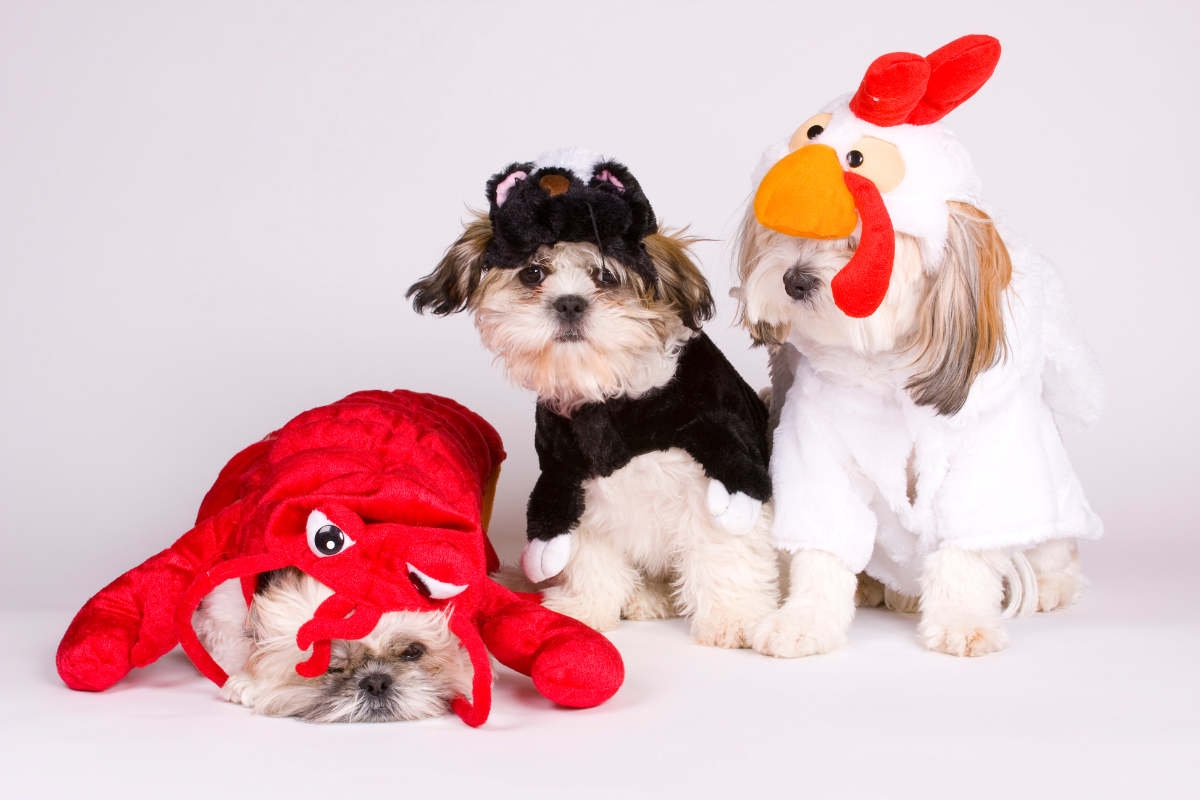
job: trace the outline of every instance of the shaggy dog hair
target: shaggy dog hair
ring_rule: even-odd
[[[468,654],[450,630],[443,612],[390,612],[384,614],[371,634],[359,640],[334,640],[328,672],[315,678],[302,678],[294,668],[312,653],[297,649],[295,635],[333,591],[298,569],[290,568],[268,575],[247,612],[239,580],[226,581],[205,598],[195,614],[194,627],[203,645],[230,677],[221,690],[221,698],[250,707],[257,715],[297,717],[308,722],[378,722],[421,719],[443,715],[456,696],[470,697],[473,670]]]
[[[672,381],[683,348],[714,310],[707,283],[687,253],[693,238],[660,228],[641,239],[658,275],[654,281],[587,242],[561,242],[540,248],[524,266],[484,270],[484,256],[492,237],[489,217],[480,213],[470,220],[435,271],[410,289],[418,311],[431,306],[436,313],[471,310],[483,344],[494,353],[512,383],[536,392],[540,404],[567,418],[584,406],[620,398],[640,398]],[[568,542],[569,550],[536,538],[527,545],[523,563],[530,579],[542,581],[544,604],[604,632],[616,628],[621,618],[643,620],[685,615],[691,618],[693,639],[699,643],[732,648],[748,646],[757,623],[777,606],[777,566],[768,538],[772,510],[740,493],[726,492],[687,451],[674,447],[639,455],[607,477],[594,477],[584,482],[584,510],[575,529],[556,540]],[[576,312],[564,314],[563,303],[574,303]]]
[[[1014,301],[1007,289],[1013,272],[1009,252],[988,215],[971,205],[949,202],[949,236],[944,256],[930,264],[917,238],[896,232],[894,267],[887,293],[879,309],[866,318],[852,318],[836,307],[829,283],[856,253],[858,235],[832,241],[796,238],[764,228],[749,208],[738,238],[739,314],[756,343],[769,347],[772,378],[772,426],[776,426],[791,381],[787,351],[794,347],[814,362],[837,363],[858,385],[888,393],[900,382],[917,405],[933,407],[940,415],[953,415],[962,408],[977,377],[1005,358],[1008,348],[1002,303]],[[1031,566],[1037,584],[1024,587],[1024,606],[1045,611],[1072,604],[1085,586],[1074,539],[1045,541],[1022,555],[1003,550],[969,550],[947,546],[927,557],[920,581],[920,598],[902,595],[862,574],[857,581],[839,558],[823,550],[798,550],[790,559],[792,591],[783,608],[766,619],[756,634],[755,646],[762,651],[797,656],[826,652],[844,644],[856,603],[921,613],[919,635],[928,648],[958,655],[982,655],[1007,645],[1000,613],[1007,589],[1011,608],[1021,590],[1018,566]],[[909,461],[909,501],[915,501],[916,476]]]

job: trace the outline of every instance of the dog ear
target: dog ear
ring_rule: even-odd
[[[701,239],[686,235],[686,229],[677,231],[660,228],[655,232],[643,238],[642,243],[658,274],[658,291],[661,297],[678,310],[682,322],[693,330],[699,330],[702,323],[713,316],[715,309],[714,301],[705,278],[690,258],[688,248]]]
[[[982,373],[1006,357],[1008,347],[1003,322],[1003,293],[1011,280],[1012,268],[1010,256],[994,224],[987,214],[968,204],[949,201],[948,238],[940,270],[934,279],[920,311],[920,327],[913,345],[918,371],[905,386],[917,405],[933,405],[940,414],[951,415],[960,410],[965,403],[974,380]]]
[[[749,330],[754,346],[767,345],[770,349],[782,345],[791,330],[789,322],[771,323],[758,318],[751,312],[747,297],[753,286],[755,269],[760,259],[764,236],[768,232],[756,219],[752,204],[748,204],[735,241],[735,261],[739,286],[732,291],[738,305],[736,320]]]
[[[461,311],[466,308],[484,273],[484,256],[493,237],[491,221],[487,214],[475,213],[474,218],[465,224],[463,234],[447,250],[434,271],[412,285],[405,295],[413,299],[413,308],[420,313],[431,307],[434,315],[444,315]]]

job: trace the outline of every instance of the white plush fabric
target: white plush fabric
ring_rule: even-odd
[[[1063,537],[1099,538],[1103,525],[1091,509],[1068,460],[1055,419],[1087,426],[1098,417],[1104,398],[1099,369],[1073,323],[1061,282],[1053,267],[1023,247],[1001,226],[1015,269],[1005,300],[1005,326],[1009,348],[1007,359],[978,377],[962,410],[952,416],[939,416],[933,408],[916,406],[902,386],[911,373],[900,357],[890,365],[826,350],[795,337],[785,346],[793,378],[775,435],[771,467],[775,498],[774,543],[782,550],[819,549],[837,554],[852,571],[864,571],[905,595],[919,595],[919,568],[925,555],[948,543],[967,549],[1006,548],[1024,549],[1044,540]],[[909,502],[908,472],[915,472],[915,501]]]

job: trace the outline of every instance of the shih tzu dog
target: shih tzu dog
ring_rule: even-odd
[[[495,354],[513,383],[537,392],[535,445],[542,470],[528,504],[528,540],[521,563],[529,580],[544,584],[544,605],[604,631],[616,628],[620,619],[655,619],[681,614],[690,617],[694,641],[724,647],[748,646],[756,623],[777,606],[775,557],[767,538],[771,518],[765,407],[700,328],[714,311],[709,286],[687,253],[692,238],[661,228],[637,180],[624,165],[581,150],[565,150],[512,166],[492,177],[487,186],[489,214],[476,214],[433,272],[410,288],[416,310],[445,314],[470,309],[485,346]]]
[[[771,348],[772,410],[777,422],[771,466],[775,501],[774,543],[791,555],[791,593],[783,607],[764,621],[754,640],[760,650],[793,657],[826,652],[845,643],[858,587],[860,601],[920,612],[919,637],[931,649],[958,655],[982,655],[1007,645],[1002,618],[1065,606],[1078,599],[1083,586],[1075,540],[1097,538],[1102,530],[1067,459],[1057,425],[1072,422],[1088,425],[1099,417],[1104,387],[1094,360],[1072,320],[1061,281],[1052,266],[1016,243],[1014,235],[979,208],[977,179],[963,145],[937,121],[983,86],[999,59],[998,41],[970,35],[926,57],[897,52],[876,60],[856,94],[835,101],[765,153],[755,180],[757,190],[742,227],[737,260],[741,317],[755,341]]]
[[[259,715],[296,717],[309,722],[378,722],[425,719],[446,714],[454,697],[471,697],[473,670],[468,652],[449,628],[444,612],[397,611],[384,613],[372,633],[359,640],[334,640],[328,672],[312,679],[299,676],[295,667],[311,655],[297,648],[297,631],[316,614],[319,605],[334,593],[298,568],[288,568],[263,574],[248,613],[239,580],[225,582],[207,596],[197,610],[193,624],[202,644],[230,677],[220,691],[223,699],[247,706]]]

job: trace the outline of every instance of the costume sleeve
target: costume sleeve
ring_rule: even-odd
[[[723,410],[716,410],[699,415],[684,426],[678,433],[678,444],[701,464],[709,478],[720,481],[730,493],[741,492],[761,502],[769,501],[773,493],[767,466],[767,458],[761,436],[747,420]]]
[[[237,529],[239,511],[235,506],[203,521],[168,548],[116,579],[90,599],[73,619],[58,648],[56,662],[60,676],[71,689],[100,692],[117,682],[134,667],[143,667],[164,655],[178,643],[175,621],[176,608],[185,590],[194,580],[199,570],[222,552]]]
[[[541,472],[529,499],[527,510],[527,539],[548,540],[571,531],[578,523],[584,511],[584,497],[583,482],[589,477],[585,459],[575,440],[568,420],[539,404],[536,419],[535,446],[538,455]]]
[[[856,490],[846,469],[853,462],[846,447],[833,428],[801,394],[800,386],[794,386],[782,411],[780,423],[775,432],[771,466],[775,495],[775,506],[772,539],[777,548],[790,552],[802,549],[819,549],[835,554],[854,572],[861,572],[871,559],[878,522],[869,505],[869,499]]]
[[[596,706],[611,697],[622,684],[624,676],[623,662],[616,648],[603,636],[582,623],[547,609],[529,599],[538,595],[518,595],[493,582],[489,582],[485,616],[480,634],[488,650],[503,664],[532,678],[538,691],[550,700],[566,706],[584,708]]]

